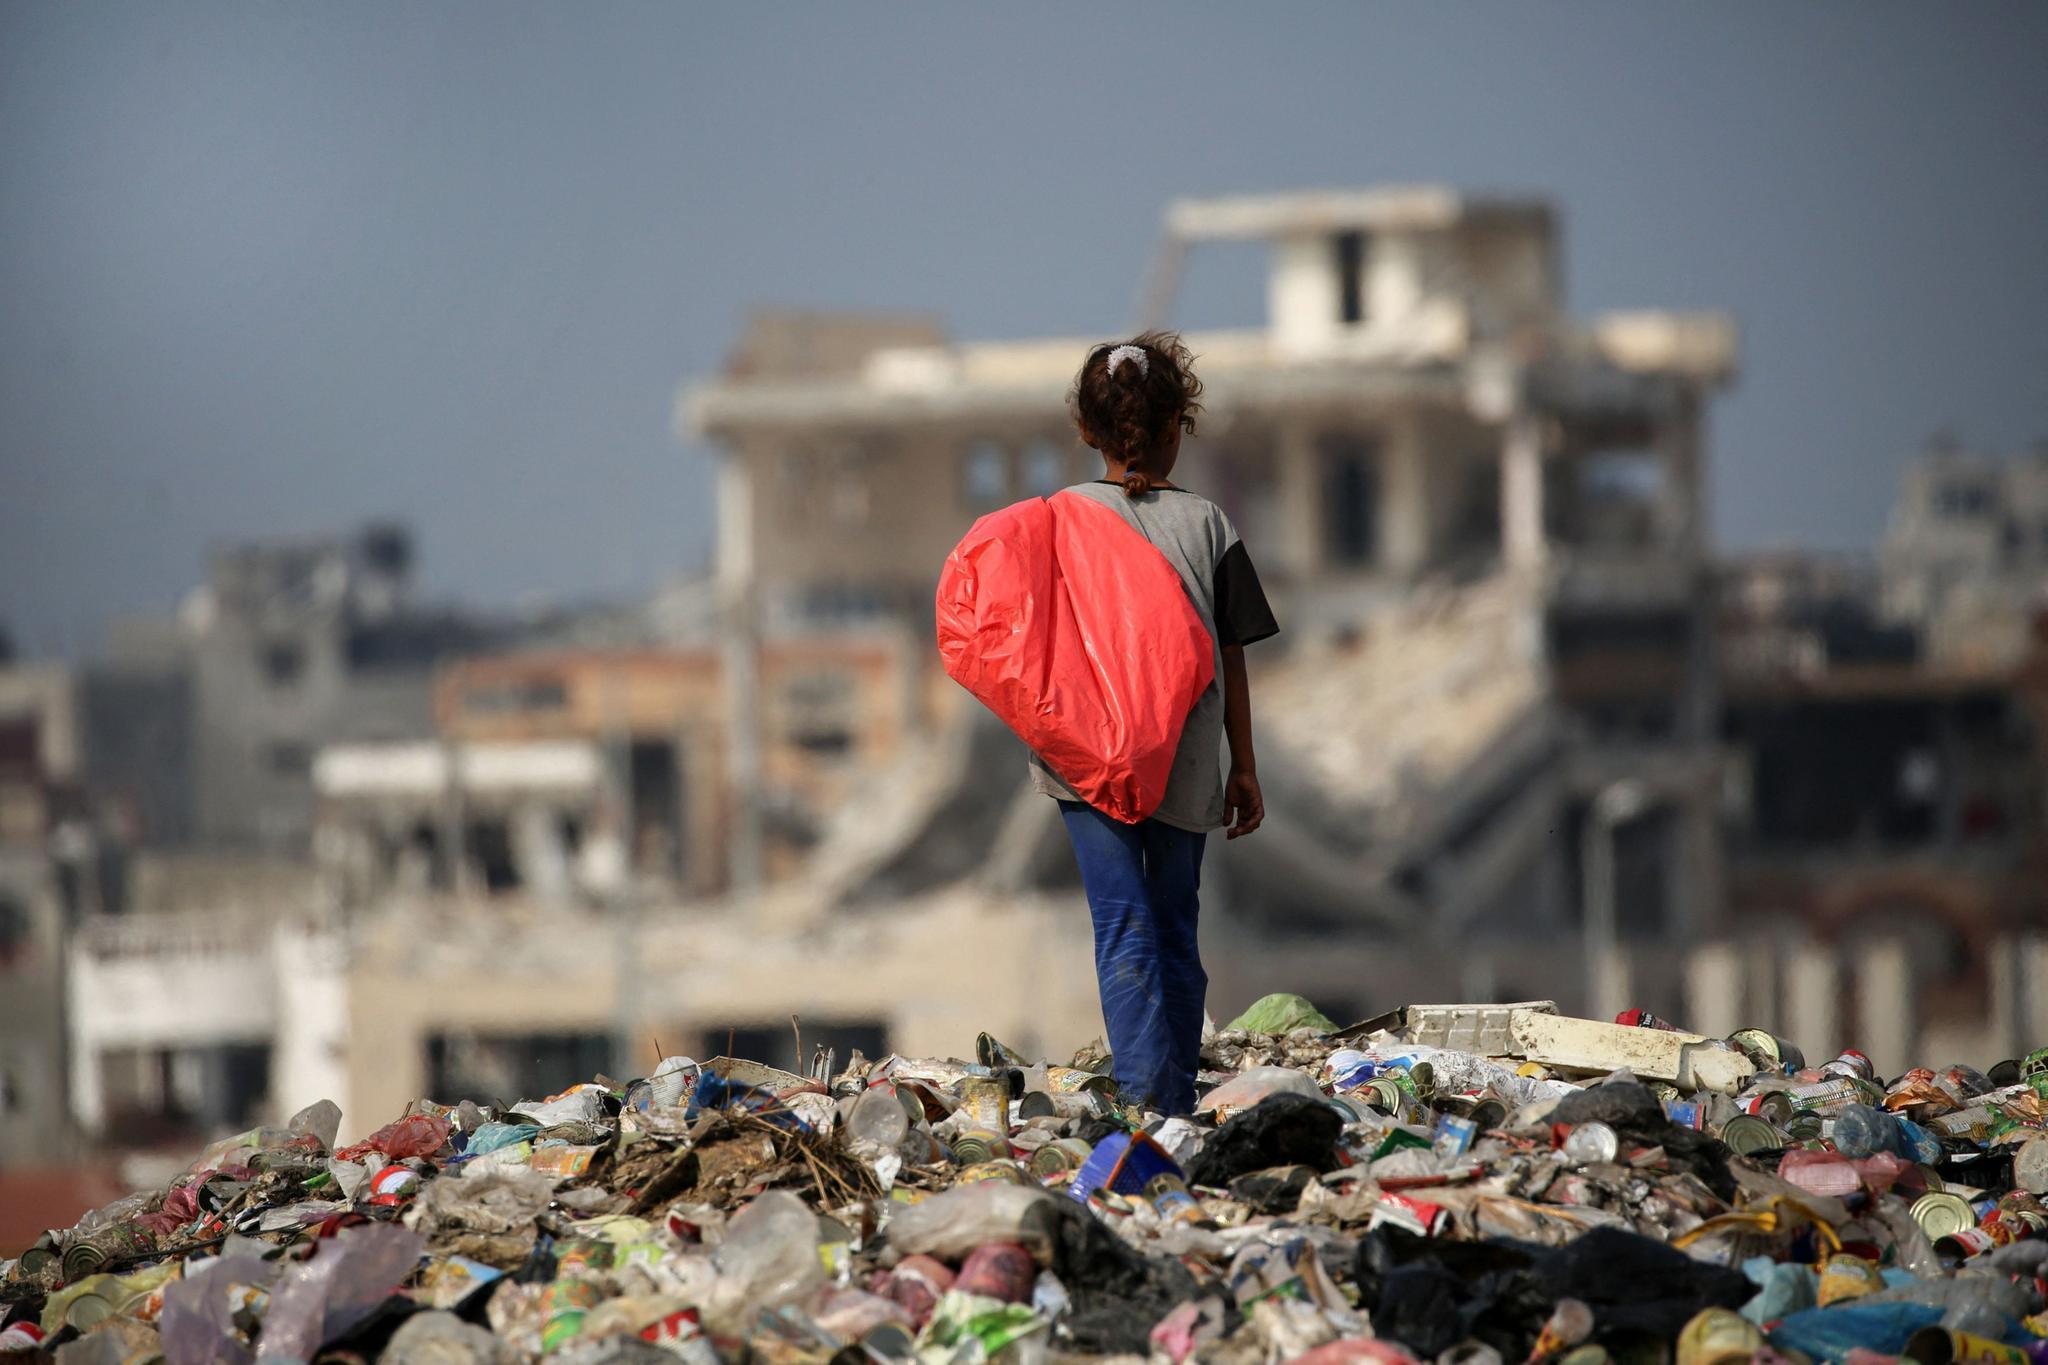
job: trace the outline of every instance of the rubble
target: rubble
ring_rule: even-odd
[[[1992,1068],[1914,1069],[1884,1085],[1855,1051],[1811,1068],[1793,1044],[1754,1030],[1708,1039],[1631,1010],[1614,1024],[1562,1017],[1551,1004],[1407,1007],[1344,1030],[1285,998],[1261,1002],[1260,1019],[1316,1019],[1287,1033],[1213,1028],[1204,1042],[1200,1114],[1169,1119],[1120,1106],[1099,1045],[1061,1066],[1030,1062],[984,1034],[972,1062],[893,1056],[805,1075],[735,1058],[663,1058],[645,1080],[595,1079],[518,1103],[422,1100],[362,1141],[336,1148],[340,1114],[331,1103],[210,1145],[168,1188],[127,1195],[0,1263],[0,1352],[100,1365],[278,1362],[801,1361],[1039,1362],[1056,1357],[1144,1357],[1170,1365],[1265,1365],[1282,1360],[1600,1365],[1612,1361],[2048,1359],[2047,1050]]]

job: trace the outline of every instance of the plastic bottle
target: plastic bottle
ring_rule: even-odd
[[[1838,1153],[1853,1158],[1867,1157],[1880,1153],[1888,1153],[1916,1162],[1930,1164],[1941,1159],[1941,1146],[1932,1134],[1909,1121],[1869,1105],[1849,1104],[1834,1119],[1833,1140]]]
[[[826,1271],[819,1253],[819,1227],[817,1217],[795,1194],[779,1190],[762,1194],[733,1217],[713,1258],[719,1277],[712,1306],[717,1314],[742,1326],[755,1310],[793,1303],[808,1297],[825,1283]]]
[[[855,1139],[871,1142],[888,1151],[900,1149],[909,1134],[909,1119],[900,1102],[885,1088],[877,1087],[866,1091],[852,1102],[846,1120],[849,1135]]]

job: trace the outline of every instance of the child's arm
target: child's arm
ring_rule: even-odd
[[[1232,762],[1225,789],[1226,819],[1231,823],[1226,837],[1232,839],[1255,831],[1263,821],[1263,800],[1257,776],[1251,724],[1251,711],[1244,648],[1235,645],[1222,648],[1224,679],[1224,725]]]

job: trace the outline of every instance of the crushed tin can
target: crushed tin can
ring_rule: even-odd
[[[1925,1194],[1910,1207],[1911,1216],[1932,1241],[1967,1230],[1976,1230],[1978,1216],[1967,1200],[1955,1193],[1944,1191]]]

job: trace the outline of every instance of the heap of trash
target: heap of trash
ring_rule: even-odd
[[[53,1354],[64,1365],[290,1362],[726,1361],[1029,1362],[1078,1357],[1252,1365],[1294,1360],[1599,1365],[1608,1361],[2048,1361],[2048,1050],[1991,1069],[1916,1069],[1887,1082],[1855,1051],[1812,1067],[1790,1042],[1750,1029],[1723,1040],[1686,1033],[1633,1009],[1612,1023],[1562,1017],[1551,1004],[1411,1006],[1342,1030],[1297,997],[1270,997],[1204,1041],[1197,1115],[1162,1118],[1123,1106],[1099,1045],[1059,1066],[1030,1061],[985,1034],[969,1060],[817,1058],[808,1075],[732,1058],[666,1058],[643,1080],[594,1080],[520,1102],[419,1102],[362,1141],[337,1147],[340,1112],[331,1102],[211,1145],[168,1188],[128,1195],[0,1264],[0,1352]]]

